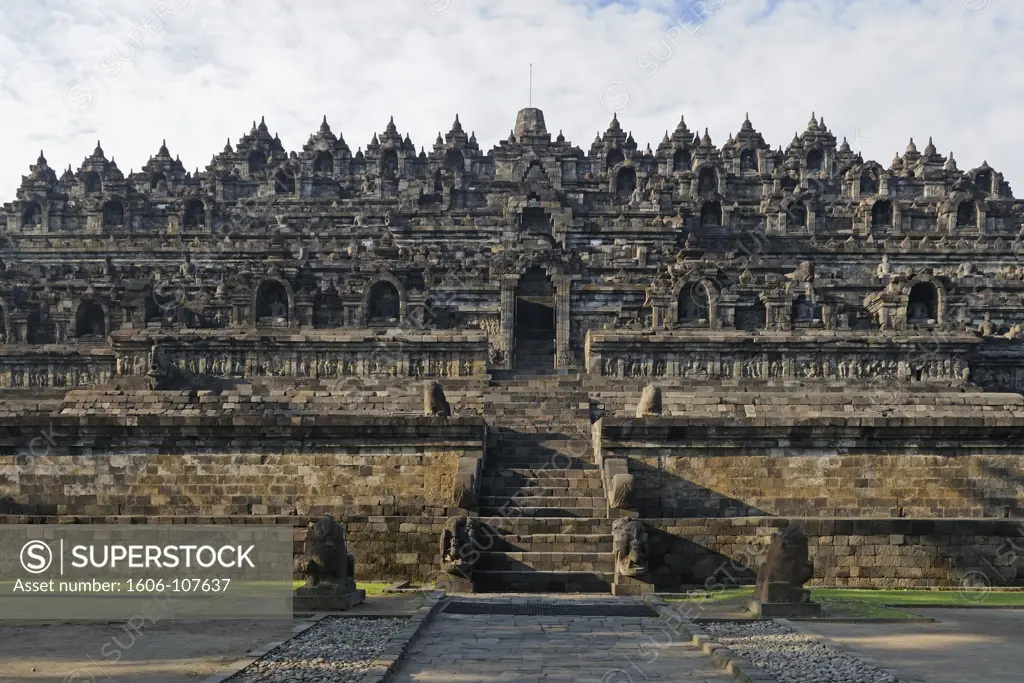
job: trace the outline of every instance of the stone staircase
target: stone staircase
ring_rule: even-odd
[[[518,341],[515,353],[515,373],[520,376],[543,375],[554,373],[555,343],[553,339],[534,339],[526,338]]]
[[[590,441],[590,405],[579,376],[553,376],[518,377],[495,381],[484,402],[484,415],[491,428],[486,462],[481,481],[479,511],[483,551],[472,575],[475,592],[609,592],[614,574],[611,530],[599,468],[594,462]]]

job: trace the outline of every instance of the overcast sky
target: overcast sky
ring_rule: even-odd
[[[138,168],[159,148],[162,137],[189,169],[204,168],[230,137],[233,144],[262,114],[288,150],[300,148],[324,115],[354,150],[384,128],[391,114],[416,145],[431,146],[438,131],[447,132],[456,113],[485,150],[509,134],[517,111],[529,102],[529,63],[533,63],[532,104],[544,110],[548,128],[587,150],[596,132],[606,130],[613,109],[640,145],[656,144],[683,114],[692,131],[707,128],[717,146],[739,129],[746,111],[772,147],[786,146],[815,111],[838,137],[887,166],[912,136],[922,151],[930,134],[941,153],[954,152],[961,170],[989,161],[1024,197],[1024,2],[1020,0],[705,0],[694,8],[693,0],[286,0],[9,0],[0,4],[0,120],[8,132],[6,149],[0,157],[0,200],[9,201],[42,147],[52,168],[78,167],[99,139],[124,172]]]

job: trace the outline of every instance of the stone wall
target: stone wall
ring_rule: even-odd
[[[426,582],[434,580],[440,566],[440,537],[447,519],[443,516],[398,517],[388,516],[346,515],[343,507],[325,510],[341,521],[346,530],[347,549],[356,555],[356,579],[362,581],[407,579]],[[177,517],[169,516],[88,516],[82,515],[54,516],[0,515],[0,524],[170,524],[174,523],[205,524],[282,524],[294,527],[294,551],[296,558],[302,554],[307,526],[315,517],[291,516],[204,517],[200,516]]]
[[[651,580],[659,589],[674,590],[693,585],[710,587],[753,583],[757,567],[764,561],[772,532],[790,522],[800,524],[808,534],[810,554],[816,566],[811,585],[865,588],[957,588],[968,578],[972,584],[985,583],[994,587],[1024,586],[1024,524],[1019,520],[832,519],[757,517],[725,519],[642,519],[649,529]],[[434,580],[439,566],[439,539],[447,517],[441,516],[412,517],[345,515],[343,509],[327,510],[337,515],[346,528],[348,547],[357,557],[357,580],[395,579]],[[191,523],[196,524],[286,524],[295,527],[295,554],[300,554],[307,524],[315,518],[304,516],[205,517],[135,516],[37,516],[0,514],[0,524],[36,523],[141,524]]]
[[[209,433],[198,427],[80,428],[55,422],[35,427],[10,427],[0,431],[0,512],[37,515],[171,515],[175,516],[292,515],[318,516],[326,512],[346,515],[443,516],[452,499],[459,459],[483,457],[484,425],[476,419],[407,418],[377,421],[350,417],[333,426],[310,428],[227,428],[219,433],[213,425]]]
[[[918,455],[905,453],[900,455],[752,456],[705,457],[672,455],[662,458],[660,470],[657,456],[630,457],[629,470],[635,477],[635,496],[640,513],[645,516],[688,517],[727,517],[757,515],[847,517],[911,517],[966,518],[1024,516],[1024,456],[1003,455],[985,456]]]
[[[1019,520],[826,519],[757,517],[728,519],[643,519],[649,530],[651,577],[657,587],[671,589],[693,584],[711,586],[753,583],[758,565],[765,560],[772,532],[790,522],[800,524],[808,534],[810,555],[815,565],[812,585],[864,588],[880,587],[893,588],[959,587],[966,580],[995,587],[1024,586],[1024,552],[1019,552],[1024,542],[1024,524]]]
[[[935,418],[939,406],[913,405],[923,417],[839,417],[825,414],[792,419],[790,427],[772,426],[770,420],[784,419],[785,406],[756,406],[744,417],[730,416],[731,424],[707,418],[601,419],[599,452],[601,460],[625,459],[634,481],[628,508],[645,517],[733,517],[767,515],[821,517],[964,518],[1002,518],[1024,516],[1024,446],[1019,418],[1004,411],[987,413],[985,406],[965,406],[960,419]]]

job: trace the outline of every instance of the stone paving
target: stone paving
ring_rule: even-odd
[[[629,683],[644,681],[719,683],[736,680],[715,666],[711,659],[684,642],[679,635],[666,630],[658,618],[618,617],[476,615],[450,614],[438,612],[412,644],[407,656],[390,680],[400,683],[425,682],[448,683],[546,682],[577,683]],[[459,600],[558,602],[556,598],[472,598],[459,596]],[[576,602],[597,603],[603,599],[564,598]],[[618,598],[617,604],[630,602]]]
[[[855,652],[897,669],[905,681],[923,681],[927,683],[986,683],[1024,681],[1024,662],[1020,655],[1024,647],[1024,610],[1000,609],[919,609],[917,613],[938,619],[936,623],[846,624],[842,623],[798,622],[802,628],[827,637]]]

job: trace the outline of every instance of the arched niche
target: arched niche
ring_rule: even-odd
[[[677,173],[689,171],[691,167],[691,158],[689,152],[684,149],[677,149],[673,155],[672,168],[673,172]]]
[[[82,179],[84,192],[87,194],[95,194],[102,191],[102,182],[99,174],[94,171],[89,171],[84,174]]]
[[[162,190],[166,191],[167,179],[164,173],[157,171],[150,176],[150,190]]]
[[[380,162],[381,170],[381,178],[393,180],[398,178],[399,162],[397,153],[393,148],[388,148],[381,153]]]
[[[250,152],[248,156],[248,172],[251,174],[260,172],[266,169],[267,161],[267,155],[261,150],[255,149]]]
[[[22,227],[38,227],[42,225],[42,206],[37,202],[31,201],[23,204],[21,215],[21,223]]]
[[[974,184],[980,193],[986,196],[992,193],[993,175],[990,170],[982,170],[975,175]]]
[[[290,294],[284,283],[276,279],[267,279],[262,282],[255,293],[255,318],[258,324],[282,324],[288,322],[290,315]]]
[[[107,335],[107,318],[105,310],[99,302],[90,300],[80,303],[75,318],[75,337],[81,339],[101,339]]]
[[[698,193],[708,193],[717,192],[718,188],[718,181],[717,174],[714,168],[707,166],[700,169],[698,177]]]
[[[144,303],[144,319],[146,323],[172,320],[175,316],[178,305],[178,292],[172,288],[158,282],[149,291]]]
[[[184,226],[187,228],[197,228],[206,226],[206,220],[205,205],[201,200],[195,199],[190,199],[185,202],[184,209]]]
[[[461,151],[457,149],[451,149],[446,152],[444,162],[444,167],[453,172],[463,172],[465,160]]]
[[[740,173],[757,173],[759,164],[757,154],[755,150],[750,148],[744,148],[740,154]]]
[[[703,227],[722,227],[722,207],[719,201],[708,201],[702,205],[700,217],[700,225]]]
[[[313,162],[313,171],[316,173],[329,174],[333,174],[334,170],[334,157],[329,151],[323,150],[317,153]]]
[[[708,325],[711,320],[712,303],[714,299],[714,291],[712,287],[707,281],[701,280],[694,282],[689,282],[680,287],[677,297],[677,323],[691,325]]]
[[[791,306],[791,320],[794,325],[810,325],[821,322],[822,317],[822,310],[820,305],[803,293],[798,293],[793,298]]]
[[[878,178],[873,171],[867,169],[862,172],[860,179],[860,192],[862,196],[879,194],[879,182]]]
[[[294,195],[296,186],[294,174],[291,169],[282,168],[275,173],[274,180],[274,188],[275,194],[287,196]]]
[[[545,234],[551,232],[551,219],[545,210],[540,207],[524,207],[522,211],[521,224],[523,232],[531,233],[540,233]]]
[[[397,283],[390,278],[381,278],[371,284],[367,291],[365,302],[366,320],[368,325],[392,325],[401,323],[402,299],[401,290]]]
[[[820,173],[824,168],[825,159],[824,154],[821,149],[814,148],[809,151],[806,158],[807,170],[812,173]]]
[[[611,169],[625,162],[625,156],[622,150],[616,148],[609,150],[606,156],[606,168]]]
[[[959,203],[957,208],[956,219],[956,227],[959,229],[973,229],[977,227],[977,207],[973,200],[967,199]]]
[[[47,344],[56,342],[56,330],[52,320],[48,320],[44,322],[40,306],[34,306],[28,311],[27,328],[27,342],[31,344]]]
[[[434,172],[433,179],[433,185],[434,193],[438,195],[443,194],[444,182],[446,175],[449,173],[446,169],[440,168]]]
[[[787,224],[790,228],[803,229],[807,227],[807,210],[805,206],[802,202],[794,202],[788,209],[786,213],[787,217]]]
[[[635,169],[631,167],[621,167],[616,176],[616,195],[620,198],[629,198],[637,187],[637,174]]]
[[[104,203],[102,209],[102,223],[104,227],[123,227],[125,223],[125,209],[123,203],[118,199],[111,199]]]
[[[894,215],[892,202],[888,200],[879,200],[873,204],[871,214],[871,227],[876,230],[887,230],[893,226]]]
[[[929,325],[937,323],[940,317],[940,292],[938,288],[933,282],[925,281],[914,284],[908,293],[906,311],[906,320],[909,325]]]

